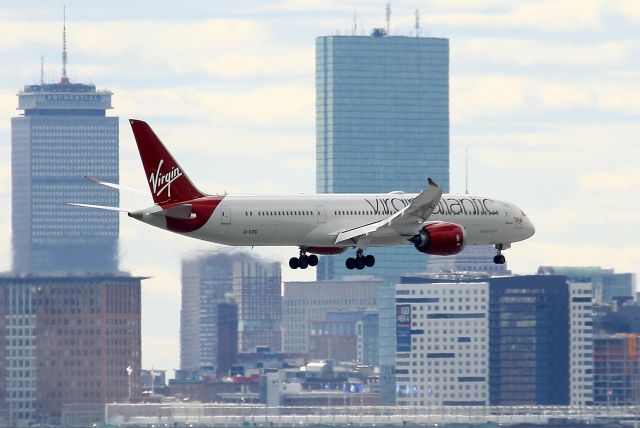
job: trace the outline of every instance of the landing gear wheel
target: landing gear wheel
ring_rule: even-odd
[[[319,260],[317,255],[313,254],[308,256],[308,264],[313,267],[317,266]]]
[[[345,264],[346,268],[350,270],[354,269],[356,266],[356,259],[355,259],[351,257],[346,259]]]
[[[505,256],[501,254],[495,255],[493,260],[495,264],[501,265],[505,263],[506,261]]]
[[[306,255],[302,255],[299,259],[299,265],[300,269],[306,269],[309,265],[308,257]]]
[[[373,267],[375,264],[375,257],[372,255],[368,255],[364,257],[364,262],[366,267]]]
[[[365,262],[364,257],[358,257],[355,261],[355,267],[359,270],[361,270],[365,268]]]
[[[289,261],[289,267],[292,269],[297,269],[299,266],[299,259],[296,257],[291,257]]]

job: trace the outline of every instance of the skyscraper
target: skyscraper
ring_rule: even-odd
[[[433,38],[385,36],[383,30],[375,30],[372,36],[324,36],[316,39],[316,188],[319,193],[359,193],[400,191],[418,192],[424,189],[426,177],[432,177],[446,192],[449,187],[449,44],[447,39]],[[408,245],[406,248],[372,248],[367,251],[376,256],[375,274],[397,283],[401,274],[408,272],[425,271],[426,256]],[[349,273],[344,267],[344,257],[322,257],[318,270],[318,279],[334,279]]]
[[[221,250],[216,252],[203,254],[183,260],[182,267],[182,294],[180,340],[180,367],[184,370],[195,370],[205,367],[211,367],[217,372],[222,361],[218,361],[222,344],[222,330],[228,337],[229,311],[221,314],[222,302],[233,302],[237,312],[237,349],[228,349],[228,353],[245,352],[253,352],[256,346],[269,346],[275,351],[279,351],[281,346],[280,324],[281,320],[280,263],[263,260],[248,253]],[[228,347],[232,341],[224,340]]]
[[[18,108],[24,112],[22,116],[12,118],[12,224],[13,268],[14,272],[116,272],[118,267],[117,257],[119,217],[110,212],[89,212],[68,205],[68,202],[82,202],[113,206],[119,206],[119,196],[117,191],[92,186],[82,178],[86,175],[95,176],[111,182],[119,182],[118,117],[106,117],[106,110],[111,108],[111,92],[97,90],[94,84],[72,83],[66,74],[66,32],[63,53],[63,72],[59,82],[28,85],[18,93],[19,103]]]

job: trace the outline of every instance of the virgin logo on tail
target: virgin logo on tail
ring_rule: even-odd
[[[183,175],[179,168],[175,167],[165,174],[160,173],[160,169],[164,162],[163,158],[159,163],[156,172],[151,174],[149,178],[149,182],[152,186],[153,192],[157,197],[166,189],[168,193],[168,198],[172,197],[171,196],[171,183]]]

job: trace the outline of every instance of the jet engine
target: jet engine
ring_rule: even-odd
[[[464,248],[465,242],[465,232],[463,227],[456,224],[443,222],[433,223],[423,226],[418,233],[409,239],[415,246],[418,251],[429,254],[445,256],[457,254]]]

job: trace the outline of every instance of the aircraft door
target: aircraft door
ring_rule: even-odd
[[[229,207],[225,206],[221,207],[221,223],[224,224],[231,224],[231,216]]]
[[[317,218],[317,222],[320,224],[321,223],[325,223],[326,221],[326,217],[325,208],[322,206],[319,205],[315,207],[315,209]]]

